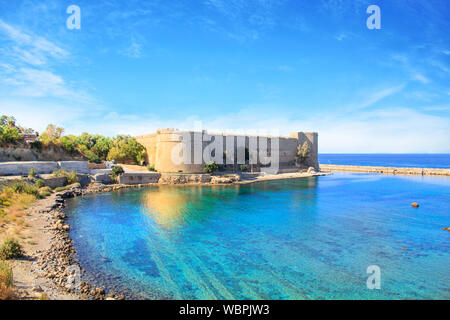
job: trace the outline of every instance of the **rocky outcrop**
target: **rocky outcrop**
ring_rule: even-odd
[[[87,159],[80,154],[73,154],[69,153],[60,146],[43,146],[39,148],[34,148],[30,145],[25,143],[20,145],[2,146],[0,148],[0,161],[60,161],[73,160],[82,161]]]
[[[55,176],[51,174],[42,174],[38,177],[44,181],[45,185],[50,187],[53,189],[58,187],[62,187],[66,185],[67,183],[67,177],[63,176]]]
[[[231,175],[216,176],[212,176],[211,180],[211,184],[228,184],[237,182],[240,180],[240,176],[236,174],[229,174]]]
[[[163,173],[160,178],[158,182],[161,184],[196,184],[207,183],[211,182],[211,175],[209,174],[171,174]]]

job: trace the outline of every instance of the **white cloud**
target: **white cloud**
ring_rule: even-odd
[[[11,42],[15,43],[11,50],[7,50],[6,54],[16,59],[32,65],[44,65],[49,59],[63,59],[67,57],[69,53],[55,44],[44,38],[33,34],[25,32],[4,22],[4,21],[0,19],[0,33],[7,37]]]
[[[419,73],[415,73],[412,77],[413,80],[421,82],[425,84],[429,83],[431,81],[428,78],[423,75]]]
[[[406,84],[400,84],[402,85],[388,87],[383,89],[377,90],[373,90],[370,92],[364,92],[364,97],[359,97],[357,101],[349,104],[342,110],[349,111],[353,111],[366,108],[371,106],[375,104],[383,99],[393,95],[403,90]],[[362,96],[362,93],[358,94]]]
[[[81,90],[75,89],[66,82],[62,76],[57,74],[49,68],[49,64],[54,65],[66,61],[71,54],[45,38],[12,26],[0,19],[0,35],[6,36],[6,40],[14,44],[11,47],[5,46],[4,50],[0,50],[0,56],[4,62],[0,64],[0,81],[5,87],[4,94],[8,96],[17,96],[39,98],[45,98],[74,99],[81,103],[91,103],[95,100]]]
[[[124,50],[120,51],[121,54],[127,56],[131,58],[136,58],[134,59],[141,58],[143,55],[142,50],[142,46],[141,44],[134,41],[133,41],[129,47]]]

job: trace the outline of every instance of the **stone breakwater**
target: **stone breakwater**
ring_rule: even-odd
[[[340,165],[320,165],[320,169],[323,171],[335,171],[356,172],[373,173],[377,173],[397,175],[411,175],[444,176],[450,176],[450,169],[424,168],[413,168],[391,167],[382,167],[362,166]]]

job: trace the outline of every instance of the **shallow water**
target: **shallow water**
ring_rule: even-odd
[[[158,186],[142,189],[129,189],[104,194],[92,195],[68,201],[67,210],[77,256],[86,271],[85,278],[105,286],[110,290],[126,291],[130,297],[158,299],[450,299],[450,232],[440,229],[450,226],[450,179],[443,177],[393,176],[371,174],[338,173],[330,176],[267,182],[235,186]],[[381,269],[381,290],[369,290],[366,285],[368,265],[378,265]],[[415,200],[421,204],[416,210],[409,205]]]

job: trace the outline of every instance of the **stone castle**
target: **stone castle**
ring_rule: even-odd
[[[147,149],[147,164],[153,166],[158,172],[167,173],[203,173],[205,164],[211,160],[217,163],[222,171],[238,171],[243,169],[242,165],[250,171],[267,171],[268,168],[275,169],[275,173],[297,171],[302,168],[313,167],[319,171],[318,156],[318,134],[314,132],[295,132],[287,136],[264,136],[216,134],[205,131],[183,131],[172,129],[159,129],[156,133],[139,136],[135,139]],[[304,146],[305,142],[309,145],[309,155],[300,162],[297,155],[298,147]],[[183,157],[183,162],[174,158],[178,153]],[[211,155],[209,160],[205,155]],[[211,147],[213,145],[218,148]]]

